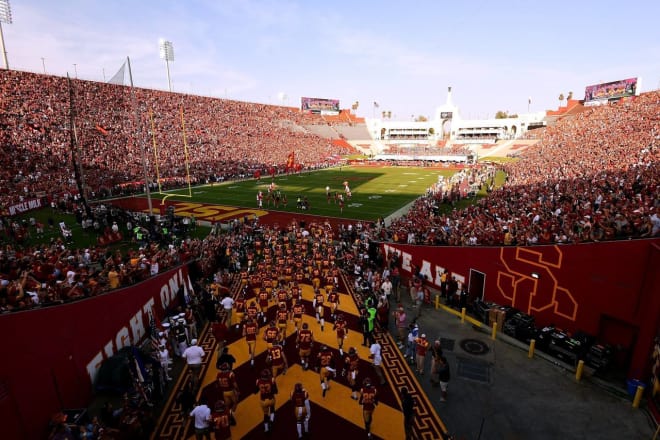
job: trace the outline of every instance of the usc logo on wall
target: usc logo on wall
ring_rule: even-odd
[[[540,312],[551,313],[572,321],[576,320],[578,304],[575,298],[568,289],[560,285],[556,274],[562,267],[563,254],[561,249],[557,246],[545,246],[536,248],[504,247],[500,248],[500,260],[506,269],[497,272],[497,287],[502,296],[510,300],[512,306],[528,314],[535,314]]]

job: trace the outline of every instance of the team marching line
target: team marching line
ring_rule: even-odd
[[[390,284],[386,277],[369,258],[367,242],[360,238],[360,231],[343,230],[346,237],[334,237],[330,225],[311,225],[307,229],[293,225],[286,229],[264,227],[263,233],[245,246],[243,265],[234,267],[241,282],[234,294],[220,282],[210,284],[209,289],[216,296],[218,304],[217,322],[212,325],[211,335],[202,335],[202,346],[194,344],[181,353],[188,363],[192,389],[197,391],[198,405],[189,412],[186,404],[180,406],[196,436],[203,438],[212,431],[216,438],[260,438],[266,433],[294,438],[309,435],[321,439],[329,436],[324,424],[342,423],[342,432],[354,431],[354,437],[407,438],[400,394],[392,387],[403,378],[413,388],[416,382],[405,362],[398,363],[400,357],[392,340],[386,333],[377,334],[378,314],[382,301],[389,301],[380,286]],[[383,371],[382,344],[394,355],[389,355],[388,368],[394,371]],[[352,281],[346,281],[346,271],[355,274],[355,288],[369,284],[373,289],[352,289]]]
[[[374,306],[368,302],[362,314],[349,294],[339,293],[338,282],[321,286],[319,277],[312,277],[312,285],[284,280],[284,284],[269,282],[258,284],[255,280],[245,281],[242,291],[235,299],[227,296],[223,299],[222,320],[212,326],[215,339],[220,342],[214,358],[217,372],[211,368],[204,378],[202,396],[209,406],[211,417],[220,432],[220,438],[229,438],[231,425],[236,438],[241,438],[261,422],[265,433],[272,431],[277,410],[284,404],[283,394],[292,404],[295,419],[296,434],[300,438],[309,433],[312,408],[309,400],[326,407],[343,406],[340,398],[329,399],[330,394],[347,395],[359,405],[339,415],[355,424],[363,426],[367,437],[371,437],[375,410],[379,403],[379,388],[387,384],[381,366],[381,347],[369,334],[370,325],[373,332]],[[402,417],[389,392],[390,407],[382,411],[383,432],[377,435],[383,439],[394,433],[385,421]],[[252,387],[246,390],[237,376],[257,376]],[[255,420],[252,408],[257,405],[261,408],[262,420]],[[196,419],[197,429],[205,430],[203,416]],[[252,391],[257,391],[252,395],[240,400]],[[232,426],[232,420],[240,420]],[[211,401],[221,402],[217,406]]]

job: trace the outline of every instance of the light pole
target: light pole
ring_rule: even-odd
[[[46,74],[45,59],[44,57],[41,57],[42,65],[43,69],[43,73]]]
[[[0,49],[2,52],[4,64],[4,68],[8,70],[9,68],[7,54],[4,41],[4,36],[2,30],[2,23],[12,24],[12,19],[11,8],[8,0],[0,0]]]
[[[169,92],[172,92],[171,78],[170,76],[169,63],[174,61],[174,55],[172,42],[163,39],[159,39],[160,53],[160,58],[165,60],[166,64],[168,84]]]
[[[75,62],[73,65],[74,67],[75,79],[78,79],[77,66],[77,65]]]
[[[282,106],[286,106],[286,103],[288,99],[288,95],[284,92],[279,92],[278,95],[278,99],[281,103]],[[226,95],[226,92],[225,93]]]

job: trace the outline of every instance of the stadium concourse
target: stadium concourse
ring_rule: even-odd
[[[341,358],[332,320],[326,322],[323,329],[316,319],[313,306],[314,290],[310,284],[301,284],[305,313],[302,323],[307,323],[315,336],[308,369],[303,369],[296,345],[296,335],[293,321],[288,322],[283,347],[288,364],[287,373],[277,376],[276,415],[269,435],[273,438],[296,438],[296,424],[293,405],[289,397],[296,383],[302,383],[309,394],[311,409],[309,436],[315,439],[336,439],[338,435],[347,438],[367,438],[361,408],[357,401],[351,399],[351,387],[340,363],[336,367],[336,372],[324,397],[318,372],[316,356],[322,346],[329,346],[336,360]],[[400,387],[406,387],[416,399],[417,416],[415,426],[416,438],[438,439],[447,437],[447,430],[394,340],[388,332],[376,332],[375,338],[382,347],[383,362],[388,366],[383,371],[386,378],[385,383],[380,384],[369,359],[369,347],[363,344],[363,335],[358,322],[360,299],[355,295],[350,278],[342,273],[339,284],[339,308],[346,321],[348,331],[343,347],[344,355],[354,346],[359,357],[359,379],[370,377],[377,389],[379,403],[374,412],[371,431],[374,438],[384,439],[405,438],[400,392]],[[235,316],[224,345],[236,359],[234,369],[240,394],[235,414],[237,422],[231,429],[232,438],[251,439],[265,438],[262,407],[254,386],[262,371],[271,367],[267,360],[267,346],[262,337],[264,326],[260,328],[257,339],[253,366],[251,365],[247,342],[237,329]],[[184,415],[175,396],[192,380],[187,368],[176,383],[176,388],[164,408],[151,439],[194,438],[193,419]],[[203,363],[201,387],[197,397],[207,401],[210,408],[222,396],[216,388],[218,343],[208,325],[200,336],[199,344],[208,354]],[[231,287],[233,296],[237,297],[242,290],[241,280],[235,277]],[[268,221],[287,223],[286,216],[267,214]],[[266,322],[275,321],[276,307],[270,307]],[[248,302],[255,299],[255,289],[248,288]],[[309,216],[309,221],[319,220]]]

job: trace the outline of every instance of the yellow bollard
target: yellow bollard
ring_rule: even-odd
[[[580,381],[583,373],[584,366],[584,362],[583,360],[579,360],[576,371],[576,373],[575,377],[577,381]]]
[[[534,355],[535,345],[535,339],[532,339],[530,342],[528,354],[528,358],[532,359]]]
[[[634,398],[632,406],[634,408],[638,408],[640,404],[643,394],[645,388],[644,385],[638,385],[637,388]]]
[[[466,313],[466,309],[464,306],[461,310],[461,322],[464,323],[465,321]]]
[[[435,308],[437,311],[440,307],[440,299],[439,295],[436,295],[435,298]]]
[[[493,322],[492,326],[492,330],[491,339],[494,340],[496,339],[497,329],[497,322]]]

